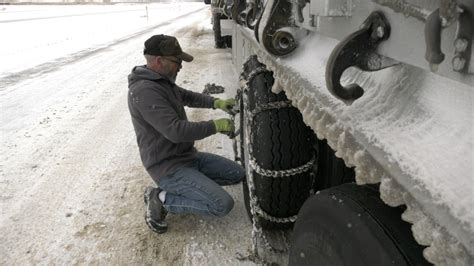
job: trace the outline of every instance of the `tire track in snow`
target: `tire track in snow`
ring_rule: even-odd
[[[8,87],[16,84],[26,79],[43,75],[54,71],[66,65],[74,63],[78,61],[96,54],[127,41],[149,33],[157,28],[169,25],[179,19],[183,19],[192,14],[200,12],[207,7],[204,7],[191,12],[189,12],[164,22],[161,22],[129,35],[115,41],[111,43],[105,44],[99,47],[91,47],[67,56],[56,59],[19,72],[9,74],[3,77],[0,77],[2,81],[0,84],[0,91],[1,91]]]
[[[8,23],[23,22],[27,21],[44,20],[51,19],[66,18],[75,17],[90,16],[108,14],[120,13],[137,12],[141,12],[144,10],[140,9],[134,9],[132,10],[119,10],[115,11],[99,12],[90,13],[78,14],[60,15],[44,17],[24,18],[19,19],[1,20],[0,19],[0,23]],[[18,11],[14,12],[4,12],[7,13],[29,12],[31,12],[32,11]],[[156,8],[149,8],[149,10],[158,9]]]

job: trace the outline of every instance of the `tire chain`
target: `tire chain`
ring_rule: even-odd
[[[308,162],[300,167],[284,170],[270,170],[260,167],[256,162],[252,155],[252,132],[250,126],[253,122],[253,118],[260,112],[277,109],[292,107],[291,101],[281,101],[277,102],[271,102],[257,108],[250,113],[248,106],[244,105],[245,112],[250,114],[249,123],[246,123],[246,127],[241,129],[241,134],[245,130],[247,134],[249,142],[249,164],[250,168],[248,172],[247,182],[249,191],[250,211],[252,215],[252,223],[253,225],[252,232],[253,252],[258,256],[258,252],[257,243],[259,238],[261,239],[265,248],[273,252],[279,253],[283,253],[287,251],[277,249],[271,246],[263,233],[260,223],[256,217],[257,215],[268,221],[278,223],[288,223],[296,221],[297,215],[282,218],[273,216],[264,211],[259,205],[255,190],[253,171],[263,176],[278,178],[291,176],[303,173],[311,169],[315,162],[315,156]],[[244,94],[249,91],[249,85],[256,76],[262,73],[268,73],[269,71],[264,67],[260,66],[255,69],[248,75],[247,79],[241,76],[242,89],[238,91],[237,100],[240,107],[239,101],[243,100],[243,96],[240,98],[240,94]],[[244,158],[242,154],[240,158]],[[245,165],[244,161],[241,162]]]
[[[313,166],[315,162],[315,156],[313,156],[312,159],[305,164],[296,168],[289,169],[283,170],[273,170],[265,169],[258,165],[258,164],[253,157],[249,161],[250,166],[259,174],[263,176],[277,178],[292,176],[303,173],[313,168]]]
[[[279,218],[271,216],[261,209],[258,203],[258,199],[256,195],[254,182],[254,178],[252,169],[249,169],[247,178],[247,182],[249,191],[250,211],[252,215],[252,235],[253,253],[259,257],[258,247],[257,245],[259,238],[262,244],[265,249],[275,253],[284,253],[288,250],[280,250],[275,248],[271,245],[263,232],[260,222],[256,217],[259,216],[267,220],[275,222],[287,222],[286,219],[296,220],[296,217],[284,218]],[[248,137],[251,134],[250,125],[247,123],[245,128],[240,131],[245,130]],[[249,145],[249,155],[251,158],[251,150],[253,146]],[[248,108],[244,105],[244,107],[247,112]],[[249,91],[246,87],[244,91]]]
[[[249,164],[250,168],[260,175],[268,177],[277,178],[287,177],[292,176],[303,173],[311,169],[315,162],[315,157],[314,154],[310,161],[301,166],[295,168],[283,170],[272,170],[261,167],[251,153],[249,151]],[[267,111],[271,110],[291,107],[291,101],[280,101],[278,102],[273,102],[266,104],[259,108],[259,107],[252,111],[249,110],[247,106],[245,106],[247,113],[250,113],[249,122],[247,125],[247,132],[249,132],[249,147],[252,147],[252,132],[250,126],[253,124],[254,118],[257,114],[263,111]],[[276,217],[272,216],[259,207],[258,203],[254,205],[257,214],[266,220],[273,222],[280,223],[288,223],[296,221],[297,215],[289,217]],[[253,173],[252,175],[252,184],[253,182]],[[256,199],[256,195],[253,195]]]

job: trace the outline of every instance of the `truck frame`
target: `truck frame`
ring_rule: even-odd
[[[253,225],[254,252],[265,262],[298,265],[375,265],[398,264],[474,265],[474,207],[473,192],[474,170],[474,60],[472,43],[474,32],[474,0],[278,0],[216,1],[212,0],[216,46],[222,49],[222,36],[232,35],[232,60],[240,75],[240,88],[236,97],[240,110],[235,120],[239,133],[235,140],[236,157],[246,169],[246,179],[243,184],[246,206]]]

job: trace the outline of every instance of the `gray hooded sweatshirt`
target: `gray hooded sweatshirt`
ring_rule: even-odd
[[[197,151],[194,147],[194,141],[202,139],[216,133],[216,129],[213,121],[189,122],[183,106],[202,108],[213,108],[214,98],[209,96],[183,89],[167,78],[143,66],[136,66],[128,77],[129,88],[128,99],[128,105],[136,135],[142,162],[148,172],[156,182],[163,176],[170,173],[178,167],[189,164],[194,160]]]

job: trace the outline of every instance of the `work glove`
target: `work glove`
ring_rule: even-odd
[[[233,134],[234,128],[233,121],[227,118],[220,118],[222,119],[213,120],[214,124],[215,124],[216,130],[218,133],[222,133],[228,135],[229,135]]]
[[[217,108],[222,110],[230,114],[233,114],[232,108],[233,108],[236,102],[235,99],[231,98],[229,99],[224,100],[220,99],[216,99],[214,102],[214,108]]]

